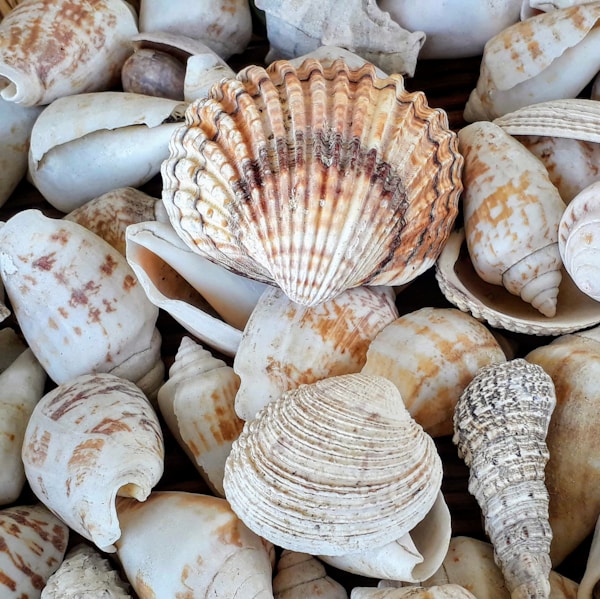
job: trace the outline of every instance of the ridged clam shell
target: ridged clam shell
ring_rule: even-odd
[[[354,286],[364,285],[398,285],[410,281],[433,264],[449,234],[457,212],[462,157],[458,154],[455,134],[449,130],[445,112],[429,108],[423,93],[406,93],[400,75],[379,80],[370,64],[352,71],[340,60],[325,68],[315,59],[307,59],[297,70],[284,60],[272,64],[267,70],[253,65],[213,88],[209,98],[192,103],[186,114],[186,125],[178,129],[170,140],[170,157],[162,164],[163,199],[173,226],[190,247],[233,271],[279,285],[292,300],[308,306],[323,302]]]
[[[548,598],[550,593],[549,575],[551,570],[550,545],[552,534],[548,519],[549,495],[545,484],[544,471],[549,454],[545,440],[552,412],[556,403],[555,387],[550,376],[539,366],[519,358],[504,363],[483,367],[463,392],[457,404],[454,417],[455,431],[453,438],[459,453],[469,468],[469,490],[476,498],[482,510],[486,531],[494,547],[495,558],[503,573],[507,587],[513,599]]]
[[[350,374],[326,379],[289,391],[263,408],[252,421],[248,421],[233,447],[226,464],[224,483],[226,497],[234,510],[251,529],[276,545],[296,551],[317,555],[340,555],[375,548],[396,540],[422,520],[436,500],[441,482],[441,462],[432,440],[409,415],[395,386],[382,377]]]

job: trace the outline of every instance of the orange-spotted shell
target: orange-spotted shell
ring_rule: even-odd
[[[446,112],[429,107],[423,92],[406,92],[401,75],[379,78],[370,63],[353,70],[340,58],[325,68],[317,59],[307,59],[296,69],[287,61],[276,61],[267,68],[248,66],[233,79],[223,79],[206,97],[189,105],[185,123],[171,137],[170,156],[162,165],[163,200],[174,228],[192,249],[231,270],[259,280],[279,285],[292,300],[304,305],[316,305],[358,285],[400,285],[415,278],[434,263],[449,234],[457,214],[461,183],[462,157],[458,152],[456,134],[449,129]]]

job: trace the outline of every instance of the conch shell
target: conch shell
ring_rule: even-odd
[[[544,482],[544,470],[549,454],[545,441],[551,414],[556,402],[554,385],[549,375],[539,366],[519,358],[510,361],[481,368],[462,394],[457,404],[454,417],[455,431],[453,439],[460,455],[470,469],[469,490],[476,498],[482,510],[486,531],[494,547],[495,558],[501,569],[512,599],[531,598],[548,598],[550,593],[550,545],[552,534],[548,520],[549,495]]]
[[[79,534],[95,543],[101,551],[115,551],[113,544],[121,533],[115,505],[116,496],[131,497],[143,502],[162,476],[164,459],[164,444],[158,418],[145,396],[133,383],[109,374],[97,374],[77,377],[47,393],[35,407],[26,429],[22,453],[27,479],[34,493],[48,508]]]
[[[442,249],[457,214],[462,158],[458,153],[455,134],[449,130],[445,112],[427,107],[424,93],[406,93],[400,75],[379,80],[370,64],[352,71],[340,60],[325,68],[315,59],[308,59],[297,69],[284,60],[272,64],[267,70],[254,65],[242,70],[235,80],[225,80],[211,89],[210,98],[192,103],[186,114],[186,125],[177,130],[170,143],[170,157],[162,164],[163,200],[175,230],[192,249],[234,271],[281,287],[292,300],[304,305],[314,305],[332,298],[346,289],[362,285],[400,285],[413,279],[432,265]]]

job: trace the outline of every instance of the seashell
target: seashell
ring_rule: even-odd
[[[234,407],[234,400],[239,384],[239,379],[232,368],[196,343],[188,337],[183,337],[173,363],[169,371],[169,380],[158,390],[158,404],[162,415],[172,433],[212,490],[220,496],[224,495],[222,482],[225,463],[233,442],[242,430],[243,422],[237,417]]]
[[[11,11],[23,0],[0,0],[0,21]]]
[[[0,555],[0,591],[5,599],[38,598],[47,580],[56,570],[62,562],[67,547],[69,528],[41,504],[8,507],[0,510],[0,541],[2,548]]]
[[[591,599],[594,597],[597,584],[600,579],[600,518],[599,516],[593,535],[585,570],[579,586],[578,594],[577,595],[578,599]]]
[[[3,466],[0,470],[0,506],[14,502],[19,498],[26,481],[24,468],[21,456],[21,449],[27,424],[33,409],[44,393],[44,387],[47,375],[29,348],[25,350],[0,375],[0,462]]]
[[[434,0],[417,4],[408,0],[380,0],[377,4],[382,11],[387,11],[393,20],[409,31],[423,31],[426,38],[418,57],[422,59],[441,58],[448,59],[482,55],[485,42],[519,20],[521,0],[509,0],[499,3],[492,0],[477,0],[463,1],[457,4],[449,3],[441,4]]]
[[[414,586],[408,587],[376,589],[369,587],[355,587],[351,593],[351,599],[455,599],[475,599],[475,597],[468,589],[456,584],[445,584],[428,587],[420,587]]]
[[[598,230],[600,221],[600,180],[583,189],[569,204],[560,220],[558,244],[562,260],[567,271],[580,290],[595,300],[600,300],[600,285],[598,281],[598,272],[600,268],[600,235]]]
[[[375,578],[381,577],[412,582],[416,582],[434,573],[440,566],[447,552],[451,534],[451,523],[450,512],[441,491],[429,512],[412,530],[393,542],[371,550],[339,556],[319,556],[323,561],[339,569],[360,575]]]
[[[469,312],[476,318],[486,321],[490,326],[531,335],[559,335],[580,330],[600,323],[600,304],[587,296],[578,289],[569,276],[563,276],[559,288],[559,298],[556,315],[551,318],[546,317],[530,305],[506,291],[503,287],[484,282],[475,271],[469,257],[463,229],[452,233],[436,264],[435,276],[439,286],[445,297],[453,304],[465,312]]]
[[[545,440],[551,415],[556,402],[554,383],[541,367],[518,358],[507,362],[483,367],[465,389],[457,403],[454,417],[455,431],[453,442],[457,445],[459,455],[469,467],[469,492],[475,496],[482,510],[486,531],[494,547],[495,559],[501,569],[508,589],[513,599],[550,597],[550,547],[552,533],[548,520],[548,493],[544,481],[544,468],[549,456]]]
[[[10,316],[11,312],[5,303],[5,297],[4,286],[0,278],[0,323]],[[0,229],[4,223],[0,221]]]
[[[124,498],[118,498],[117,507],[122,530],[121,538],[117,542],[117,555],[129,580],[140,599],[146,599],[189,596],[199,599],[273,599],[271,578],[272,570],[267,549],[260,538],[249,530],[237,517],[224,499],[184,492],[153,492],[143,504]]]
[[[275,0],[259,0],[254,5],[265,11],[267,31],[270,48],[265,60],[269,62],[281,59],[290,59],[310,52],[323,45],[340,46],[353,51],[387,72],[413,76],[419,52],[425,40],[425,34],[421,31],[406,31],[372,0],[355,0],[346,4],[343,12],[335,2],[308,2],[292,5]]]
[[[130,54],[129,38],[138,31],[134,12],[129,5],[118,0],[94,0],[75,7],[66,0],[24,0],[0,22],[0,96],[6,100],[27,106],[46,105],[61,97],[86,92],[102,91],[109,89],[117,82],[122,64]]]
[[[249,3],[244,0],[205,0],[196,2],[192,5],[181,3],[174,4],[168,0],[141,0],[139,15],[139,32],[164,32],[181,35],[200,40],[225,60],[234,54],[242,53],[250,41],[252,33],[252,23]]]
[[[452,434],[454,408],[461,393],[481,367],[507,360],[498,342],[489,330],[474,318],[455,309],[443,308],[423,308],[400,317],[383,328],[371,343],[366,354],[366,362],[361,371],[365,374],[384,376],[396,385],[411,416],[433,437]]]
[[[81,543],[70,550],[56,572],[50,576],[41,594],[41,599],[80,599],[84,597],[93,597],[97,599],[131,599],[128,589],[128,585],[121,580],[118,573],[112,566],[99,552],[88,545]]]
[[[94,543],[103,551],[115,551],[114,544],[121,533],[115,505],[116,496],[131,497],[144,502],[163,473],[164,447],[162,434],[157,416],[140,389],[130,382],[110,374],[101,373],[76,377],[47,393],[35,407],[25,431],[22,454],[27,479],[35,495],[73,530]]]
[[[593,531],[600,509],[600,467],[597,458],[600,447],[597,432],[597,404],[600,399],[597,381],[597,373],[600,366],[600,332],[597,326],[588,330],[557,338],[553,342],[530,351],[526,356],[526,360],[540,366],[552,377],[556,390],[557,404],[552,416],[546,442],[550,453],[550,459],[546,467],[546,483],[550,496],[549,514],[553,536],[551,548],[552,563],[557,566]]]
[[[540,13],[540,11],[545,12],[550,12],[555,10],[564,9],[582,4],[586,4],[590,2],[590,0],[554,0],[550,1],[546,0],[523,0],[523,4],[521,10],[521,19],[523,20]]]
[[[186,329],[206,344],[227,355],[234,355],[239,345],[243,329],[260,296],[266,288],[265,284],[237,275],[191,251],[176,233],[170,224],[156,221],[150,221],[129,226],[126,232],[126,257],[150,301],[170,314]]]
[[[29,155],[29,174],[33,183],[48,202],[58,210],[68,213],[88,201],[119,187],[139,187],[158,174],[161,162],[168,156],[168,140],[178,126],[177,122],[184,105],[172,100],[122,92],[108,92],[81,94],[58,99],[45,109],[38,118],[32,130]]]
[[[89,201],[65,215],[63,219],[78,223],[102,238],[124,256],[126,252],[126,240],[125,235],[127,226],[140,222],[145,222],[157,218],[162,212],[162,201],[132,187],[123,187],[114,189]]]
[[[225,467],[224,490],[232,508],[250,529],[280,547],[315,555],[341,555],[375,549],[400,538],[424,518],[436,500],[441,485],[441,462],[432,440],[409,415],[395,386],[382,377],[350,374],[325,379],[287,392],[261,410],[253,420],[246,422],[242,433],[234,443]]]
[[[346,290],[335,298],[313,307],[302,306],[291,301],[280,289],[271,287],[265,290],[246,324],[232,367],[240,378],[240,387],[235,399],[235,411],[242,420],[251,420],[260,409],[286,391],[327,377],[359,372],[365,363],[369,344],[384,327],[398,317],[394,291],[389,287],[358,287]]]
[[[277,564],[277,571],[273,579],[273,593],[274,599],[348,599],[348,594],[343,586],[328,576],[325,569],[319,560],[307,554],[283,550]]]
[[[0,206],[6,202],[25,175],[27,170],[27,159],[30,135],[35,121],[42,109],[38,107],[26,107],[18,105],[0,98]]]
[[[370,65],[352,71],[341,60],[324,69],[317,60],[307,59],[298,70],[285,61],[272,64],[267,71],[254,65],[240,71],[236,80],[225,81],[211,90],[210,98],[193,103],[187,113],[187,124],[172,136],[170,158],[163,163],[163,200],[174,228],[190,247],[233,271],[279,285],[292,300],[304,305],[315,305],[359,285],[400,285],[415,278],[433,264],[446,240],[456,216],[462,158],[456,149],[456,135],[448,129],[446,113],[427,107],[423,93],[407,94],[400,76],[379,80]],[[247,129],[252,130],[252,142],[247,144],[239,136]]]
[[[505,29],[486,43],[476,87],[472,92],[465,107],[464,116],[466,121],[490,120],[524,106],[558,98],[575,98],[600,70],[600,64],[588,57],[599,55],[600,33],[596,25],[600,15],[600,2],[592,2],[530,17]]]
[[[29,209],[16,213],[0,230],[0,273],[22,332],[30,348],[52,380],[59,384],[79,375],[94,372],[110,372],[136,382],[149,396],[156,391],[163,378],[164,366],[160,357],[160,335],[155,326],[159,310],[149,302],[124,257],[101,238],[77,223],[45,217],[39,210]]]
[[[555,316],[562,264],[558,248],[558,226],[565,207],[557,189],[553,186],[542,163],[513,138],[491,122],[476,122],[459,131],[459,147],[465,159],[463,178],[465,189],[463,196],[464,221],[467,245],[474,268],[480,277],[487,282],[505,287],[509,292],[519,296],[549,318]]]

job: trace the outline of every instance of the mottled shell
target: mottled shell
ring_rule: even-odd
[[[475,599],[475,596],[467,589],[457,584],[445,584],[428,587],[413,586],[407,587],[378,589],[367,587],[356,587],[352,590],[351,599]]]
[[[492,284],[501,285],[533,306],[549,318],[556,314],[562,263],[558,248],[558,227],[565,205],[542,163],[518,142],[495,124],[488,122],[476,122],[459,131],[460,149],[465,158],[463,177],[465,189],[463,196],[464,222],[467,245],[474,268],[482,279]]]
[[[192,103],[186,114],[186,125],[178,129],[171,139],[169,159],[162,164],[163,198],[173,226],[191,248],[228,268],[263,281],[277,283],[294,302],[310,306],[331,299],[346,289],[362,285],[398,285],[410,281],[432,265],[442,249],[456,217],[462,159],[458,153],[455,133],[449,130],[445,112],[429,108],[423,92],[406,93],[401,76],[378,79],[371,64],[352,70],[340,59],[325,69],[316,59],[308,59],[297,69],[284,60],[272,64],[267,70],[253,65],[213,88],[209,98]]]
[[[246,325],[232,366],[242,381],[235,400],[236,413],[244,420],[252,419],[260,408],[290,389],[328,377],[359,372],[365,362],[369,344],[381,330],[398,316],[394,291],[389,287],[359,287],[347,290],[336,297],[317,306],[302,306],[290,300],[280,289],[271,287],[264,292]]]
[[[552,412],[556,403],[555,389],[551,378],[541,367],[521,359],[516,359],[503,363],[485,367],[480,370],[462,394],[457,404],[454,417],[455,432],[453,440],[469,469],[469,490],[476,498],[482,510],[486,531],[494,547],[495,555],[513,599],[548,599],[550,592],[550,545],[552,534],[548,520],[549,495],[544,482],[544,471],[549,455],[545,440]]]
[[[505,355],[497,341],[488,329],[474,318],[455,309],[433,308],[424,308],[402,316],[382,329],[369,346],[366,356],[366,361],[361,373],[387,377],[398,387],[405,405],[414,419],[432,436],[450,435],[453,431],[452,421],[455,406],[459,396],[481,367],[491,364],[505,361]]]
[[[32,490],[41,501],[75,531],[95,543],[102,551],[114,551],[113,543],[119,538],[120,529],[115,506],[116,496],[134,497],[138,501],[144,501],[163,473],[164,447],[162,434],[157,416],[142,392],[133,383],[109,374],[83,375],[55,388],[44,396],[36,406],[26,429],[22,453],[26,476]]]
[[[234,443],[226,464],[224,483],[226,497],[237,514],[256,533],[280,547],[315,555],[340,555],[376,548],[400,538],[422,520],[435,502],[441,483],[441,462],[432,440],[409,415],[395,386],[382,377],[350,374],[325,379],[287,392],[263,408],[252,421],[246,422],[242,433]]]
[[[248,529],[238,518],[224,499],[189,492],[153,492],[143,504],[127,498],[117,498],[117,509],[123,533],[117,543],[117,556],[138,597],[142,599],[189,597],[196,599],[273,599],[272,586],[272,570],[268,549],[260,538]]]
[[[48,104],[60,97],[90,91],[99,91],[108,89],[118,81],[121,67],[130,53],[129,38],[137,32],[135,15],[129,4],[116,0],[91,0],[82,4],[75,4],[66,0],[24,0],[0,22],[0,97],[27,106]]]

